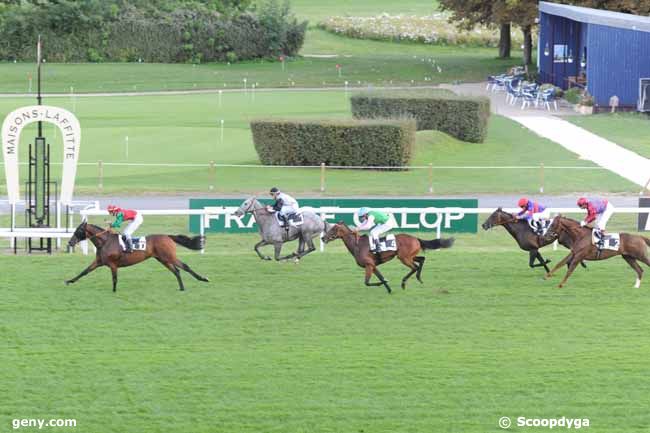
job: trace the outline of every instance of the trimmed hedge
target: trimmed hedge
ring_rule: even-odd
[[[409,163],[415,141],[416,124],[413,119],[344,120],[255,120],[250,123],[256,150],[262,163],[269,165],[316,165],[321,164],[347,166],[403,166]]]
[[[487,126],[490,113],[490,102],[488,98],[482,97],[462,97],[449,92],[424,92],[418,93],[408,92],[386,93],[369,92],[351,96],[351,105],[353,116],[359,119],[388,118],[408,116],[417,119],[417,130],[438,130],[464,141],[471,142],[483,142],[487,134]]]

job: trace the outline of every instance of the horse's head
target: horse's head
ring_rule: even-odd
[[[68,243],[69,248],[70,247],[74,247],[77,243],[86,239],[87,239],[87,223],[88,222],[84,221],[77,227],[73,235],[70,239]]]
[[[550,240],[558,238],[560,234],[564,231],[566,218],[565,218],[560,214],[554,218],[552,223],[549,227],[543,239]]]
[[[240,217],[246,214],[247,213],[252,212],[255,208],[257,201],[255,196],[252,196],[247,199],[241,204],[237,210],[233,212],[234,215]]]
[[[483,230],[488,230],[495,226],[496,226],[505,224],[516,221],[512,214],[505,212],[500,206],[490,215],[482,225]]]
[[[325,234],[321,240],[325,243],[341,238],[346,233],[351,231],[344,222],[340,221],[332,226]]]

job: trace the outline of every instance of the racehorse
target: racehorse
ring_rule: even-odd
[[[552,261],[544,259],[539,251],[539,249],[554,242],[557,239],[559,243],[569,249],[571,248],[572,240],[570,236],[565,233],[558,236],[560,237],[541,237],[535,234],[530,227],[527,221],[523,220],[518,220],[511,214],[504,211],[499,206],[486,220],[482,225],[483,230],[488,230],[495,226],[503,226],[516,241],[521,249],[529,252],[529,266],[532,268],[544,266],[546,273],[550,271],[547,265]],[[581,265],[586,268],[585,264],[581,261]],[[539,263],[535,264],[536,259]]]
[[[568,271],[558,287],[562,288],[575,269],[577,261],[588,260],[603,260],[620,255],[638,274],[634,288],[639,288],[644,271],[637,262],[638,259],[650,267],[650,261],[648,257],[647,246],[650,246],[650,239],[642,236],[625,233],[621,233],[619,249],[615,251],[606,249],[600,250],[592,241],[592,229],[585,227],[580,227],[578,222],[558,215],[551,225],[547,235],[560,235],[564,232],[573,239],[573,245],[570,254],[561,261],[547,274],[545,278],[550,278],[561,266],[568,262],[570,263]]]
[[[250,197],[243,202],[233,214],[240,217],[248,213],[252,213],[257,224],[262,240],[255,245],[254,249],[260,259],[267,260],[271,260],[271,257],[263,255],[259,250],[260,247],[272,244],[274,247],[274,256],[275,260],[282,260],[293,259],[298,260],[316,249],[313,242],[313,238],[327,230],[330,224],[323,221],[316,213],[306,210],[302,210],[303,222],[299,227],[290,226],[288,231],[278,223],[274,212],[269,212],[264,205],[257,200],[256,197]],[[291,241],[299,238],[299,246],[297,251],[287,256],[280,256],[283,243]],[[305,252],[305,245],[309,248]]]
[[[396,257],[411,270],[402,278],[401,287],[405,290],[407,280],[415,273],[418,281],[422,284],[421,274],[425,260],[425,256],[417,256],[421,251],[445,248],[450,248],[454,242],[453,238],[446,239],[424,240],[405,234],[399,234],[395,235],[397,251],[386,251],[378,254],[370,252],[369,240],[367,235],[360,236],[354,232],[342,221],[331,227],[322,239],[326,243],[336,239],[341,239],[360,267],[365,268],[365,286],[384,286],[389,294],[392,292],[388,282],[378,270],[378,266]],[[369,283],[373,273],[379,279],[380,283]]]
[[[208,282],[209,280],[193,271],[189,266],[176,257],[176,243],[192,250],[201,250],[204,245],[204,239],[201,235],[192,238],[182,235],[152,235],[146,236],[146,250],[136,250],[130,253],[124,252],[119,242],[119,234],[113,233],[110,228],[106,229],[84,222],[79,225],[68,243],[68,247],[73,247],[79,242],[85,240],[91,241],[97,249],[96,256],[93,262],[77,276],[72,279],[65,281],[66,285],[74,282],[101,266],[108,266],[112,271],[113,292],[116,292],[117,280],[117,268],[131,266],[153,257],[170,270],[177,278],[180,290],[184,290],[179,268],[184,270],[200,281]]]

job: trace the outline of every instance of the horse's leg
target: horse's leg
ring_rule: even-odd
[[[164,266],[172,272],[176,277],[179,285],[179,289],[180,291],[184,291],[184,284],[183,284],[179,269],[175,266],[175,264],[170,262],[166,262],[161,259],[157,257],[156,256],[156,260],[157,260]]]
[[[179,267],[190,274],[191,275],[196,279],[200,281],[207,282],[209,282],[209,279],[200,275],[190,268],[188,265],[177,258],[175,264],[178,268]]]
[[[416,256],[414,259],[415,262],[418,263],[418,269],[416,273],[416,278],[422,285],[423,281],[421,279],[421,274],[426,257],[424,256]]]
[[[403,278],[401,282],[401,288],[404,290],[406,287],[406,283],[409,278],[418,271],[418,267],[415,263],[413,259],[410,260],[406,258],[400,257],[398,256],[401,262],[406,266],[410,268],[410,272],[407,273]]]
[[[271,260],[271,257],[262,255],[262,254],[259,250],[260,247],[270,244],[267,241],[263,240],[259,242],[254,246],[255,253],[256,252],[260,259],[265,260]]]
[[[305,243],[308,245],[308,248],[305,252],[304,249],[296,256],[299,259],[316,250],[315,246],[312,239],[308,238],[307,239]]]
[[[282,243],[274,243],[274,247],[275,259],[276,261],[287,260],[296,257],[296,253],[292,253],[286,256],[280,256],[281,251],[282,247]]]
[[[68,285],[73,283],[77,281],[82,277],[86,275],[94,270],[100,266],[98,261],[96,258],[91,264],[78,275],[75,277],[69,280],[65,281],[65,284]]]
[[[559,262],[558,262],[552,270],[546,274],[544,278],[547,279],[551,277],[559,268],[563,266],[568,262],[570,261],[573,256],[573,252],[571,252],[564,258]],[[574,261],[572,261],[573,265]]]
[[[545,260],[542,256],[538,249],[536,255],[539,262],[539,265],[537,266],[543,266],[547,273],[548,271],[549,273],[549,269],[547,265],[552,261],[550,260]]]
[[[641,278],[642,280],[644,270],[641,268],[634,257],[623,255],[624,260],[634,269],[637,275],[637,277],[634,288],[639,288],[641,283]]]
[[[579,262],[580,263],[584,257],[584,254],[580,254],[582,255],[577,256],[579,255],[574,256],[570,266],[566,274],[558,286],[558,288],[562,288],[566,283],[568,279],[572,274],[576,268]]]
[[[112,287],[113,292],[116,292],[116,288],[118,279],[117,275],[118,273],[118,268],[117,264],[113,263],[110,263],[109,266],[111,270],[112,276],[112,283],[113,289]]]
[[[374,273],[380,280],[382,285],[383,284],[384,285],[389,295],[390,294],[393,292],[388,284],[388,282],[379,271],[375,266]]]
[[[366,265],[365,270],[365,279],[364,281],[366,286],[380,286],[384,284],[381,282],[375,283],[371,283],[370,280],[373,274],[375,269],[374,265]]]

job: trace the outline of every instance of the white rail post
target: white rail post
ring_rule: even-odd
[[[205,236],[205,215],[207,214],[201,214],[200,217],[200,236]],[[204,249],[203,247],[200,251],[201,254],[204,254]]]
[[[61,204],[58,200],[56,203],[56,227],[57,229],[61,229]],[[57,236],[56,241],[56,248],[59,249],[61,248],[61,238]]]

